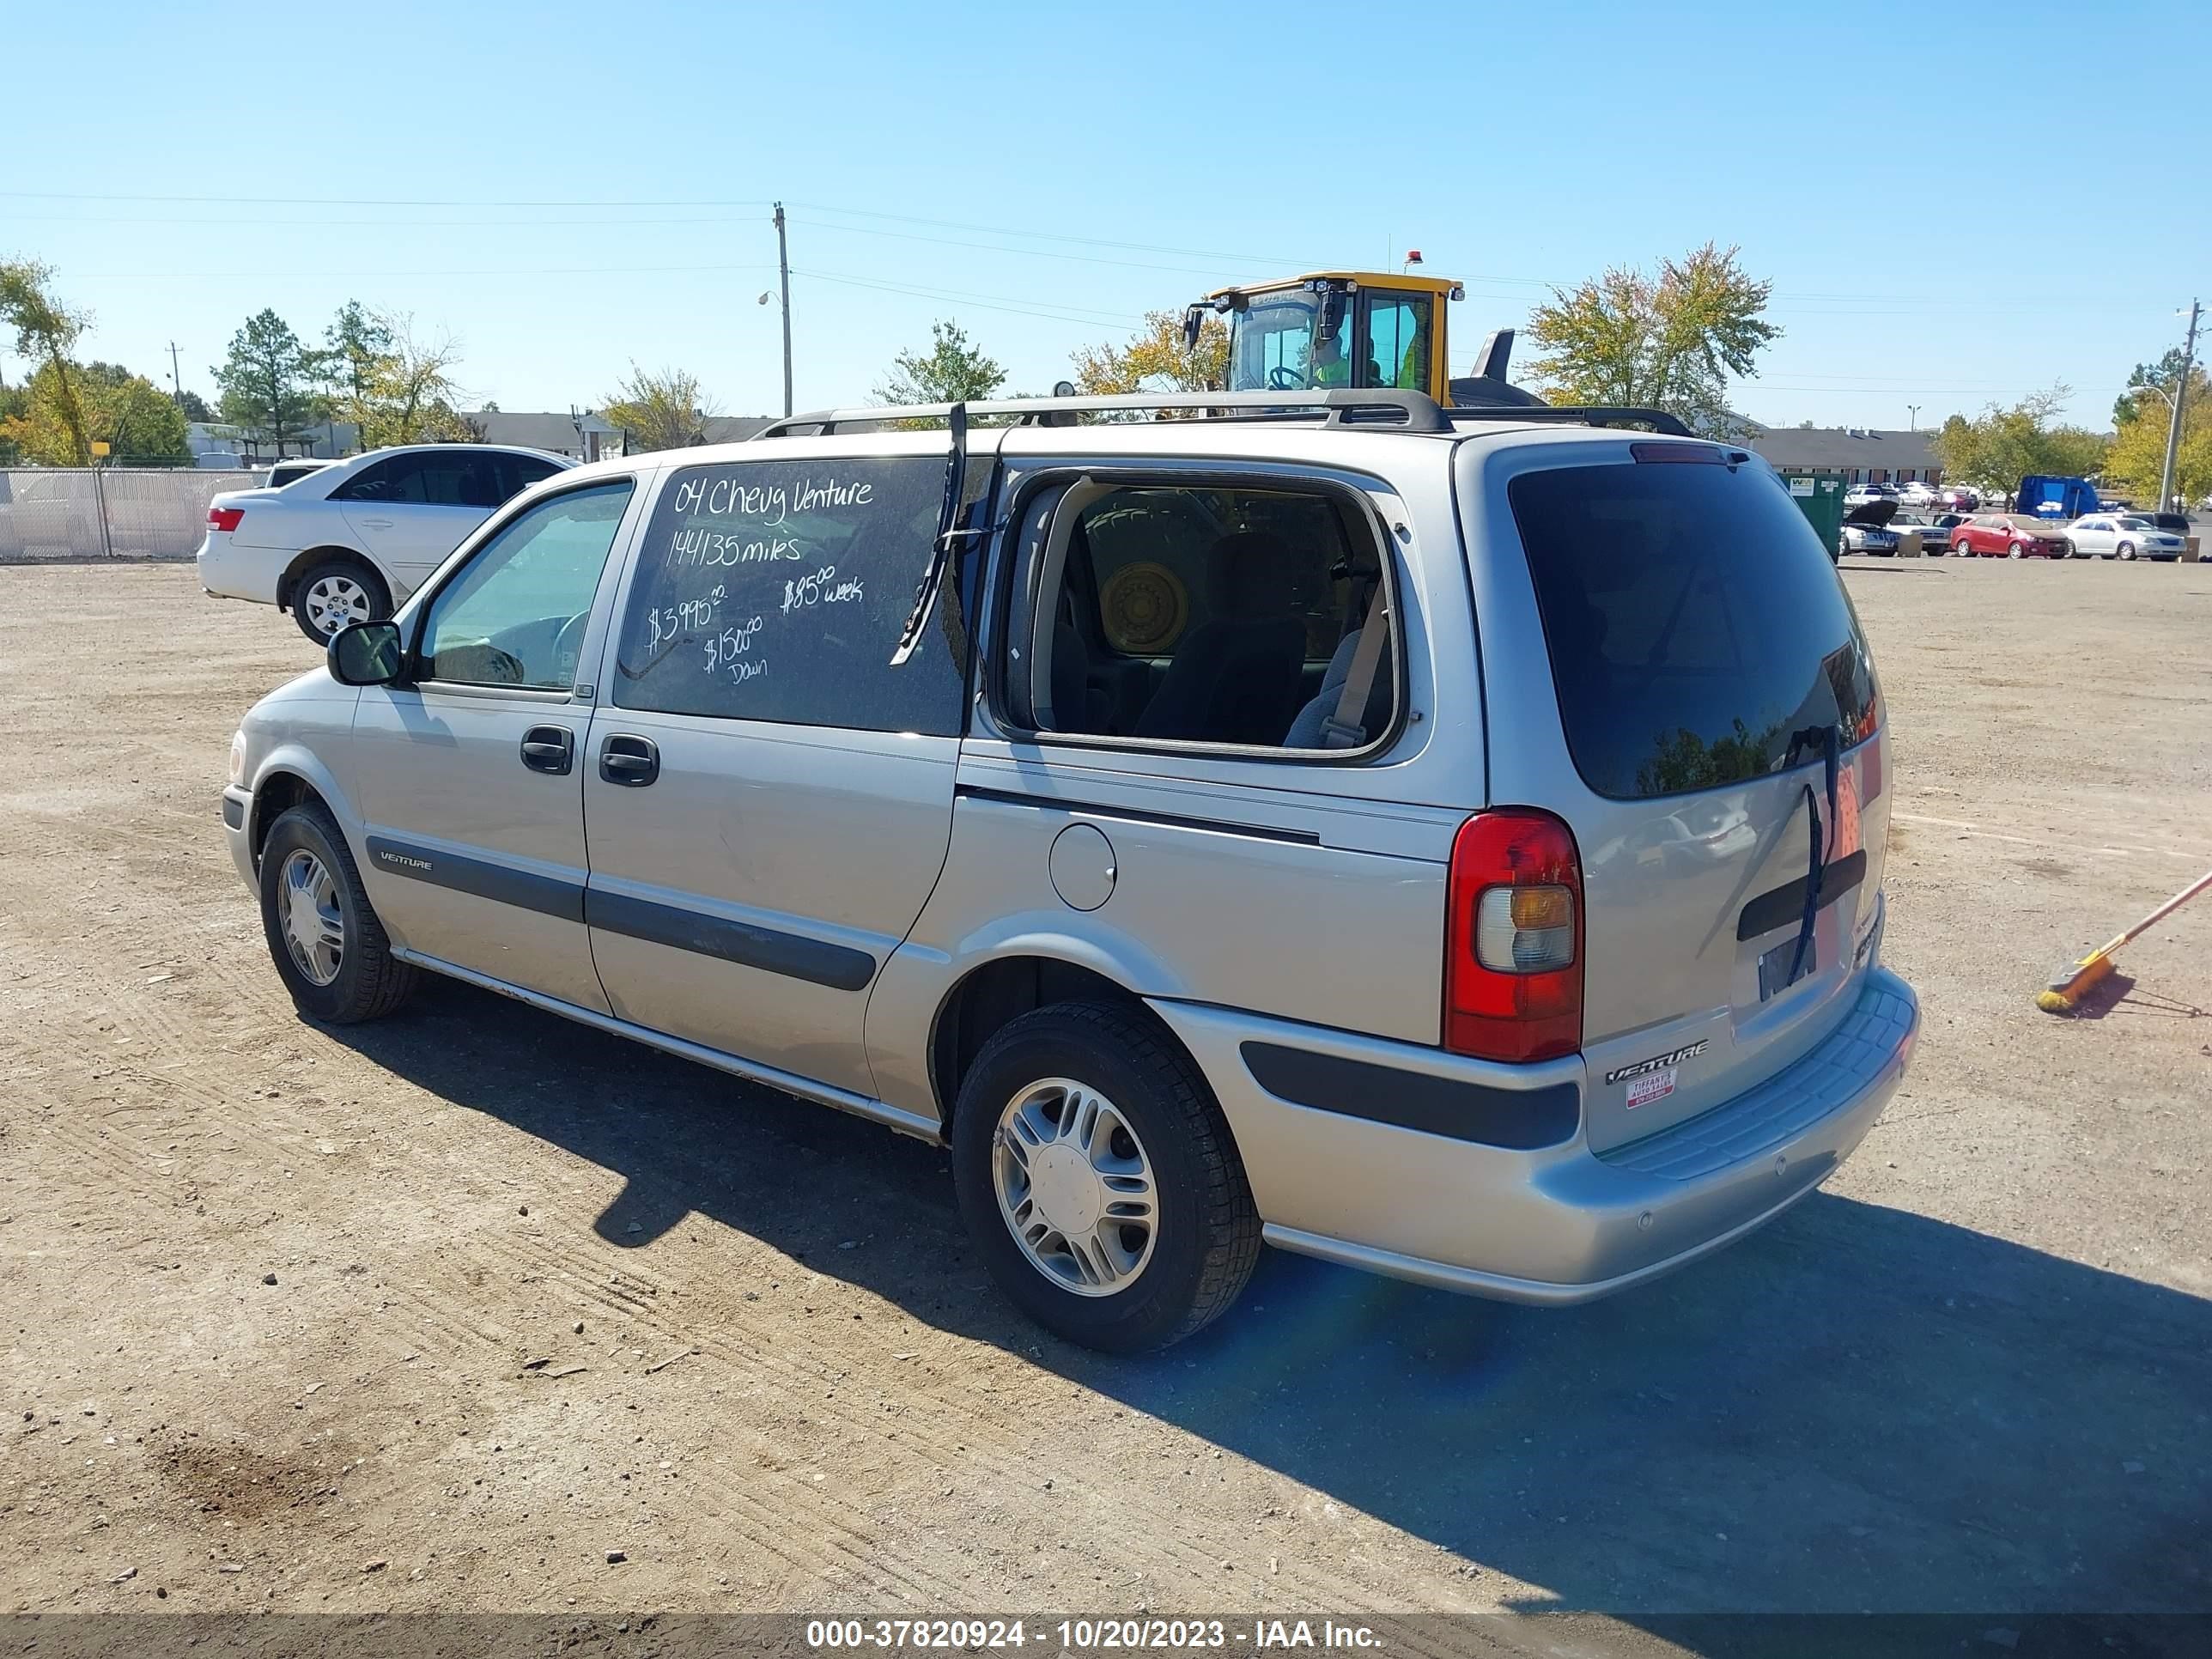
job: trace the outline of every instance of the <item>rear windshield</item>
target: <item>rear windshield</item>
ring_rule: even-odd
[[[1529,559],[1568,744],[1577,768],[1593,791],[1617,799],[1662,796],[1719,787],[1784,769],[1796,735],[1818,736],[1832,725],[1846,749],[1873,732],[1877,720],[1876,681],[1858,623],[1821,541],[1778,480],[1757,465],[1617,464],[1533,471],[1511,481],[1508,495]]]

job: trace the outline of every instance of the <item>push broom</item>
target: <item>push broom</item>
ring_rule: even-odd
[[[2061,1015],[2073,1012],[2086,993],[2112,973],[2114,965],[2113,957],[2118,950],[2192,898],[2212,888],[2212,872],[2209,872],[2115,938],[2067,969],[2036,995],[2036,1006],[2045,1012]]]

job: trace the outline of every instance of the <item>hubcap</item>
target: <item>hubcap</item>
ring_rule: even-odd
[[[1000,1116],[993,1152],[994,1182],[1003,1218],[1026,1259],[1055,1284],[1079,1295],[1102,1296],[1122,1291],[1144,1272],[1153,1252],[1158,1219],[1152,1167],[1132,1127],[1109,1100],[1085,1085],[1066,1079],[1048,1079],[1032,1085],[1012,1098]]]
[[[312,852],[300,848],[288,857],[280,872],[280,922],[289,951],[297,969],[316,986],[327,986],[336,978],[341,964],[344,941],[343,926],[334,879],[323,862]]]
[[[329,635],[350,624],[370,620],[370,606],[367,590],[355,579],[341,574],[330,574],[319,579],[307,588],[303,602],[308,618],[323,635]]]

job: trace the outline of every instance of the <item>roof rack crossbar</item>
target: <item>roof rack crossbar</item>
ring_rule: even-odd
[[[1445,411],[1425,393],[1417,391],[1328,388],[1313,390],[1245,392],[1195,392],[1054,397],[966,402],[969,419],[1011,416],[1026,425],[1048,414],[1193,409],[1230,412],[1229,418],[1298,418],[1298,410],[1312,410],[1333,425],[1375,427],[1400,431],[1447,433],[1452,429]],[[792,434],[795,428],[809,428],[817,435],[830,435],[840,425],[949,419],[954,404],[942,404],[833,408],[781,417],[751,435],[751,441]]]
[[[1698,437],[1678,416],[1661,410],[1633,406],[1540,404],[1536,405],[1459,405],[1442,409],[1441,413],[1450,420],[1484,420],[1610,426],[1637,421],[1650,425],[1655,431],[1671,436]]]

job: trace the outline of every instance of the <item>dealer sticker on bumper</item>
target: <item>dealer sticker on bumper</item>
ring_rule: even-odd
[[[1674,1067],[1635,1078],[1629,1081],[1626,1087],[1626,1107],[1631,1109],[1669,1095],[1675,1090],[1678,1073]]]

